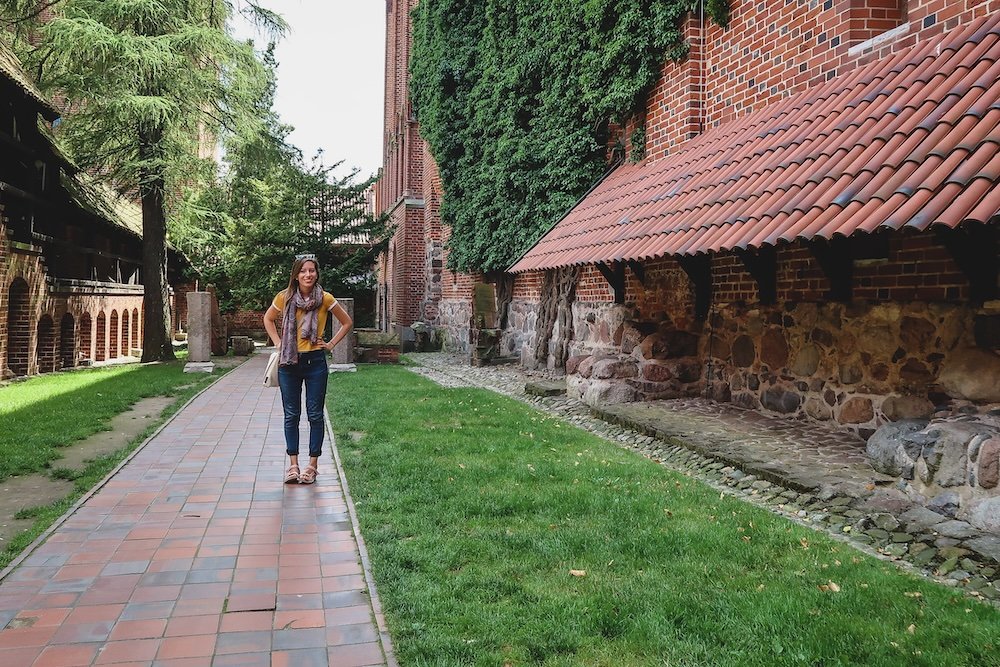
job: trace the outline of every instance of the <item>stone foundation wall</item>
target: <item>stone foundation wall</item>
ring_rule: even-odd
[[[439,302],[438,311],[438,318],[436,326],[437,335],[441,337],[443,349],[450,352],[465,353],[470,353],[470,325],[472,317],[472,304],[471,299],[443,299]]]
[[[678,330],[669,319],[658,323],[635,319],[640,313],[633,307],[615,304],[578,302],[573,305],[574,325],[574,340],[566,366],[568,394],[591,405],[695,396],[703,391],[702,364],[698,357],[699,334]]]
[[[642,309],[629,304],[574,303],[575,338],[567,368],[573,392],[589,401],[608,400],[615,402],[701,395],[769,413],[837,423],[867,437],[884,422],[973,412],[984,413],[1000,404],[1000,355],[977,346],[973,323],[988,310],[953,304],[906,303],[852,304],[787,303],[768,307],[733,304],[717,305],[707,324],[688,323],[691,329],[679,329],[672,318],[644,318]],[[629,387],[611,389],[615,383]]]
[[[520,356],[522,366],[534,366],[534,348],[539,304],[537,300],[528,300],[513,298],[509,306],[508,313],[508,325],[501,336],[501,356]]]
[[[946,516],[964,520],[985,530],[1000,531],[1000,410],[996,413],[974,418],[967,416],[930,420],[903,420],[883,426],[868,440],[867,451],[870,462],[880,472],[900,478],[898,487],[914,500]]]
[[[992,403],[1000,402],[1000,355],[977,347],[973,334],[974,310],[964,305],[915,303],[839,304],[789,303],[768,309],[729,305],[718,308],[702,336],[701,344],[713,397],[724,400],[726,387],[733,402],[752,409],[835,422],[868,437],[882,423],[908,418],[927,418],[934,414],[987,411]]]

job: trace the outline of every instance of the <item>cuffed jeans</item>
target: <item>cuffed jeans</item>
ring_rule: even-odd
[[[284,413],[284,432],[287,455],[299,455],[299,425],[301,414],[301,392],[304,383],[306,391],[306,411],[310,429],[309,446],[309,456],[316,457],[321,455],[324,436],[324,407],[328,376],[328,369],[324,350],[299,353],[297,364],[279,367],[278,378]]]

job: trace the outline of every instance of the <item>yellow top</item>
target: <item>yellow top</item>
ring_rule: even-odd
[[[318,334],[318,338],[321,339],[326,325],[328,314],[333,308],[337,302],[333,294],[323,291],[323,302],[319,310],[317,328]],[[322,344],[313,344],[310,340],[302,338],[301,333],[302,320],[306,311],[302,309],[296,308],[296,327],[298,334],[296,337],[298,341],[298,352],[307,352],[322,349]],[[280,312],[284,313],[285,299],[285,290],[277,294],[271,304]]]

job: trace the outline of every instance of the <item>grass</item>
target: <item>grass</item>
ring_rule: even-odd
[[[9,541],[0,552],[0,569],[4,568],[83,495],[97,484],[157,428],[206,385],[224,373],[224,369],[215,371],[212,375],[183,373],[184,361],[161,364],[133,364],[64,373],[42,375],[0,387],[0,480],[16,475],[47,471],[51,477],[73,481],[74,487],[70,495],[54,503],[22,510],[14,518],[33,519],[32,525]],[[58,449],[106,428],[110,419],[126,410],[139,400],[151,396],[171,396],[175,398],[157,420],[115,452],[89,460],[82,471],[51,466],[59,456]]]
[[[183,361],[160,364],[131,364],[35,376],[26,380],[0,386],[0,481],[12,476],[44,471],[59,456],[58,449],[102,430],[107,430],[109,421],[145,397],[180,395],[184,391],[177,388],[187,385],[202,387],[209,379],[201,374],[183,374]]]
[[[400,664],[413,665],[992,665],[1000,664],[1000,611],[908,573],[823,535],[737,500],[510,399],[477,389],[444,389],[399,367],[361,367],[358,373],[331,375],[329,409]]]

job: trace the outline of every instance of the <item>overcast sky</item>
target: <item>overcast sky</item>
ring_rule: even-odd
[[[335,174],[345,176],[351,166],[360,168],[359,179],[372,174],[382,165],[382,138],[384,90],[385,0],[259,0],[259,4],[282,15],[290,27],[290,32],[277,44],[278,78],[275,107],[283,122],[295,127],[289,141],[302,150],[307,160],[319,149],[323,149],[323,163],[329,165],[342,160],[345,166]],[[267,37],[255,36],[254,40],[265,46]]]

